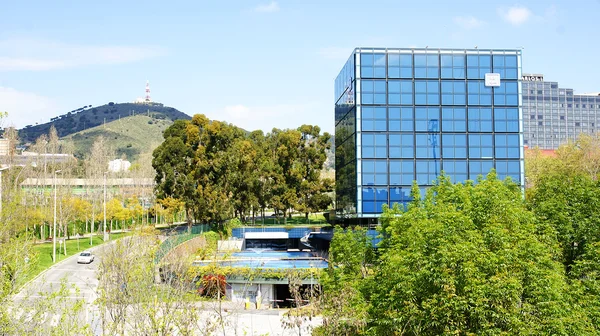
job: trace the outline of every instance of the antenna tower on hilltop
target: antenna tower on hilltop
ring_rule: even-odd
[[[145,90],[146,94],[145,98],[145,102],[151,102],[152,100],[151,101],[150,90],[149,81],[147,81]]]

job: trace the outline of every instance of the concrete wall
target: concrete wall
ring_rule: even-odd
[[[239,251],[242,249],[243,241],[242,239],[237,239],[235,240],[219,240],[218,243],[218,250],[221,251]]]
[[[274,286],[270,284],[246,284],[235,283],[227,285],[226,297],[233,302],[244,303],[248,297],[252,309],[267,309],[271,307],[274,299]],[[256,307],[257,300],[260,300],[260,306]],[[260,291],[260,298],[258,295]]]

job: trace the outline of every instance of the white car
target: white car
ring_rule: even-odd
[[[80,263],[92,263],[94,260],[94,255],[89,251],[82,251],[78,257],[77,262]]]

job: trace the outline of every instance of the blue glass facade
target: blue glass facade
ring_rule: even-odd
[[[336,79],[335,89],[336,159],[336,205],[339,216],[350,218],[374,218],[381,212],[383,204],[404,203],[409,202],[412,182],[416,181],[425,190],[443,170],[454,182],[462,182],[487,173],[494,167],[501,178],[508,177],[523,184],[523,146],[521,108],[521,54],[520,50],[378,49],[357,47]],[[486,74],[500,74],[500,83],[486,82]]]

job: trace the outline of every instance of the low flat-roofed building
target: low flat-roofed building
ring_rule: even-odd
[[[74,156],[70,154],[41,154],[33,152],[27,152],[25,151],[21,154],[16,155],[12,155],[2,154],[2,150],[0,148],[0,166],[6,167],[15,166],[31,166],[35,167],[40,166],[46,164],[63,164],[71,162],[77,160]]]
[[[58,186],[71,188],[73,194],[79,195],[83,195],[87,193],[96,192],[104,188],[104,178],[93,179],[73,178],[56,178],[56,182],[53,178],[26,178],[20,185],[22,189],[31,191],[49,189],[53,188],[54,184]],[[146,188],[151,190],[154,186],[154,178],[106,178],[106,188],[110,194],[118,190],[125,195],[131,195],[136,194],[136,191],[141,189]]]

